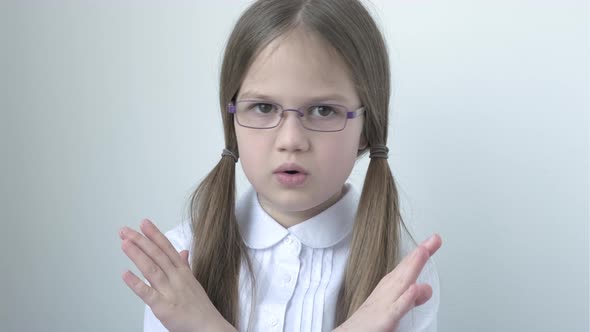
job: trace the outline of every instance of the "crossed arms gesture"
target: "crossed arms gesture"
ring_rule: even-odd
[[[149,284],[147,284],[130,271],[124,271],[122,278],[129,288],[148,306],[166,329],[172,332],[237,331],[218,311],[212,303],[203,288],[193,275],[188,260],[188,250],[177,252],[166,236],[149,220],[144,219],[140,225],[141,233],[124,226],[119,233],[122,243],[121,248],[137,267]],[[360,331],[383,332],[391,332],[395,330],[403,316],[413,308],[423,304],[432,297],[432,287],[427,284],[415,284],[428,259],[442,246],[442,240],[439,235],[434,234],[415,249],[398,264],[395,269],[383,277],[371,294],[356,312],[346,321],[334,330],[337,332]]]

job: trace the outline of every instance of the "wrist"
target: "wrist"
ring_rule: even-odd
[[[206,329],[206,331],[217,332],[237,332],[237,329],[226,320],[223,318],[214,326],[209,327],[211,328]]]
[[[333,329],[332,332],[347,332],[351,331],[343,324]]]
[[[225,321],[224,323],[225,323],[220,330],[220,332],[238,332],[236,328],[229,323],[230,322]]]

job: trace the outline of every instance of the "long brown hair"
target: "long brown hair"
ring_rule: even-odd
[[[221,69],[219,102],[224,128],[226,148],[238,153],[233,117],[226,110],[226,106],[237,94],[247,70],[259,52],[274,39],[301,25],[318,34],[338,52],[348,65],[360,99],[366,110],[363,132],[368,142],[368,147],[358,153],[359,158],[368,152],[371,146],[388,143],[388,110],[390,95],[390,73],[388,53],[382,34],[366,8],[357,0],[260,0],[252,4],[238,20],[228,40]],[[237,225],[235,214],[235,162],[230,158],[224,157],[200,184],[191,197],[191,216],[193,233],[192,260],[192,271],[222,315],[234,326],[238,326],[238,284],[242,258],[253,277],[252,265]],[[366,299],[380,280],[398,264],[400,259],[400,226],[405,227],[400,212],[396,186],[387,159],[370,159],[358,207],[344,282],[338,301],[336,326],[352,315]]]

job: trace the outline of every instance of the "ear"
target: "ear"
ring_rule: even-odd
[[[360,137],[359,144],[359,146],[358,151],[366,149],[368,145],[368,142],[363,132]]]

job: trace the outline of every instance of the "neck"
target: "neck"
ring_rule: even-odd
[[[264,211],[281,225],[286,228],[296,225],[319,214],[337,202],[344,195],[344,185],[341,189],[324,202],[310,209],[302,211],[283,211],[273,208],[273,206],[265,201],[260,199],[260,195],[258,197],[260,204]]]

